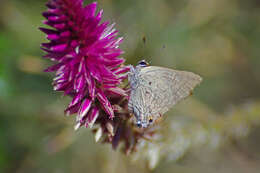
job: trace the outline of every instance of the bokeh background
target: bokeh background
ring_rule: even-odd
[[[57,173],[70,172],[107,173],[154,172],[167,173],[174,172],[191,173],[212,172],[225,173],[260,172],[260,60],[259,54],[260,38],[260,4],[258,0],[129,0],[99,0],[99,9],[104,9],[104,19],[114,22],[124,40],[121,47],[125,52],[124,56],[129,64],[136,64],[138,60],[145,59],[153,65],[162,66],[183,70],[192,71],[201,75],[204,79],[200,86],[196,88],[193,95],[173,108],[167,115],[161,125],[164,127],[163,136],[163,141],[159,143],[146,143],[132,156],[126,156],[119,150],[113,151],[110,145],[106,144],[96,143],[90,129],[83,128],[75,132],[73,128],[75,121],[75,117],[65,117],[63,111],[70,99],[59,93],[53,91],[51,85],[53,74],[42,73],[44,69],[52,63],[40,57],[44,54],[40,49],[40,43],[46,42],[45,35],[38,30],[42,23],[43,18],[41,14],[45,9],[46,0],[0,0],[0,172],[40,172],[53,172]],[[84,1],[88,3],[93,1]]]

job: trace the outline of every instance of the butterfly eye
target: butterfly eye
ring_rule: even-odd
[[[142,60],[138,62],[138,66],[145,67],[149,65],[149,63],[144,60]]]
[[[153,121],[153,119],[151,117],[149,120],[149,123],[152,123]]]
[[[137,127],[141,128],[142,127],[141,122],[142,121],[138,121],[136,125],[137,125]]]

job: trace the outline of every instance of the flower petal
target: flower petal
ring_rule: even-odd
[[[77,118],[77,122],[79,122],[86,116],[90,109],[92,102],[90,99],[85,99],[82,104],[78,115]]]
[[[74,88],[78,93],[85,85],[86,81],[83,75],[82,75],[79,77],[78,78],[74,84]]]
[[[127,94],[124,89],[117,87],[113,88],[109,88],[106,90],[112,94],[120,96],[127,96]]]
[[[130,66],[125,66],[121,68],[117,68],[111,71],[115,72],[114,73],[118,75],[119,74],[128,72],[130,70]]]
[[[61,44],[53,46],[50,48],[50,50],[60,52],[64,51],[67,47],[67,44]]]
[[[95,95],[95,82],[94,81],[88,73],[87,71],[85,74],[85,78],[88,88],[90,98],[94,99]]]
[[[99,115],[99,109],[96,107],[92,108],[92,109],[88,116],[87,121],[85,125],[87,127],[88,127],[92,128],[95,122]]]
[[[81,105],[80,103],[77,104],[71,107],[68,107],[65,111],[66,115],[70,115],[71,114],[77,113]]]
[[[106,97],[105,94],[102,92],[103,91],[99,89],[97,92],[97,97],[102,106],[105,111],[109,116],[109,117],[111,120],[114,116],[114,112],[111,105],[109,101]]]
[[[75,96],[74,97],[70,103],[68,107],[71,107],[75,105],[80,103],[83,96],[83,95],[84,94],[80,93]]]
[[[86,18],[92,17],[96,14],[95,13],[97,6],[97,2],[94,2],[90,4],[85,7],[84,9],[85,15],[84,13],[85,17]]]

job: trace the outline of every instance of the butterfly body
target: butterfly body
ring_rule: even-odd
[[[191,92],[196,85],[200,83],[202,79],[200,76],[190,72],[174,70],[168,68],[153,66],[149,66],[145,61],[141,61],[136,67],[131,66],[130,72],[128,78],[130,84],[131,90],[128,106],[129,111],[133,113],[136,119],[136,123],[138,127],[146,128],[166,112],[174,105],[181,100],[190,95]]]

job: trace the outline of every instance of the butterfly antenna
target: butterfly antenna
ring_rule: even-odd
[[[146,46],[146,42],[147,40],[145,35],[143,35],[142,40],[143,47],[142,45],[143,49],[142,47],[143,50],[142,51],[142,58],[141,56],[142,60],[145,56]]]

